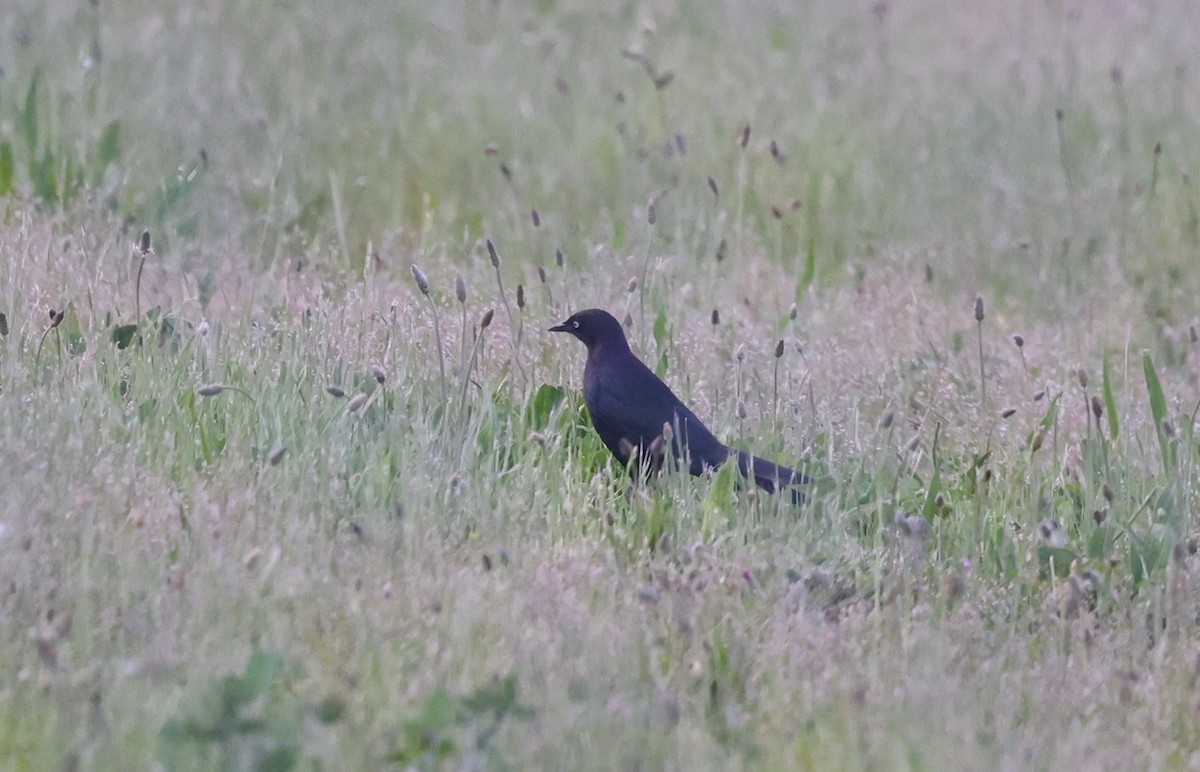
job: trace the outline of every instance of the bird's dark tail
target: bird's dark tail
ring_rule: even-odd
[[[739,470],[744,477],[753,479],[761,488],[773,494],[785,489],[790,491],[793,504],[803,503],[804,495],[797,487],[809,483],[809,478],[802,473],[781,465],[776,464],[742,451],[736,451]]]

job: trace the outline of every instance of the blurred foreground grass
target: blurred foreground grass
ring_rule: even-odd
[[[1187,3],[623,4],[606,11],[573,2],[344,6],[313,3],[16,3],[0,11],[0,717],[0,767],[21,769],[466,767],[791,769],[1192,768],[1199,762],[1196,465],[1198,252],[1196,31]],[[571,309],[597,305],[627,316],[637,349],[723,438],[808,469],[817,482],[801,509],[736,489],[731,478],[667,479],[630,497],[581,410],[582,347],[542,334]]]

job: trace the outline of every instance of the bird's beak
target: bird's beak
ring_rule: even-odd
[[[548,329],[548,331],[555,332],[567,332],[570,330],[565,323],[561,323],[554,326]]]

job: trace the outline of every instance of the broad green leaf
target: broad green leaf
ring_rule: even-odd
[[[541,429],[549,423],[550,416],[557,407],[562,404],[566,396],[566,391],[562,387],[543,384],[534,395],[529,405],[528,420],[530,427],[534,429]]]
[[[283,660],[281,656],[275,653],[255,649],[248,662],[242,679],[255,696],[266,693],[283,667]]]
[[[346,708],[346,704],[344,700],[339,697],[333,696],[326,698],[314,706],[313,710],[313,714],[320,723],[328,725],[338,722],[344,715]]]
[[[138,329],[138,325],[134,324],[127,324],[114,327],[112,334],[112,339],[119,349],[125,349],[130,346]]]
[[[727,463],[722,465],[714,475],[708,492],[702,504],[704,511],[713,514],[727,513],[730,509],[736,480],[735,479],[737,465],[733,463]]]
[[[1043,545],[1038,548],[1037,555],[1041,578],[1047,579],[1051,576],[1062,578],[1069,575],[1072,563],[1078,558],[1073,550],[1066,548]]]
[[[411,723],[419,727],[424,732],[430,734],[436,734],[455,725],[460,720],[460,711],[456,702],[443,687],[439,687],[428,699],[420,716]]]
[[[660,309],[656,317],[653,329],[653,334],[657,345],[660,350],[664,349],[666,344],[667,328],[667,318],[664,311]]]
[[[230,675],[221,679],[218,686],[218,692],[225,711],[231,713],[236,713],[239,707],[253,700],[258,694],[253,685],[242,678]]]
[[[1149,536],[1138,539],[1132,546],[1129,553],[1131,577],[1135,587],[1141,584],[1150,577],[1163,560],[1167,550],[1165,544],[1157,538]]]
[[[1061,391],[1050,400],[1047,411],[1040,423],[1040,427],[1049,429],[1055,424],[1057,414],[1056,411],[1058,402],[1061,396]]]
[[[1112,527],[1107,525],[1102,525],[1095,528],[1088,541],[1087,554],[1088,558],[1094,560],[1101,560],[1105,558],[1115,537]]]

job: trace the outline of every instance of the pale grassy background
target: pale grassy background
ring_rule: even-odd
[[[12,147],[13,185],[0,206],[0,448],[0,767],[19,769],[252,768],[274,750],[275,768],[377,769],[394,754],[423,767],[654,769],[1187,769],[1200,765],[1194,410],[1200,397],[1195,337],[1200,212],[1191,171],[1200,159],[1200,33],[1188,2],[619,4],[395,3],[356,7],[310,2],[12,2],[0,9],[0,141]],[[543,332],[571,310],[596,304],[630,317],[634,345],[725,439],[808,469],[817,481],[803,508],[727,489],[728,480],[669,479],[632,497],[579,410],[583,347]],[[265,720],[239,736],[174,741],[168,723],[209,726],[220,679],[242,672],[255,649],[280,655],[286,667],[239,715]],[[30,169],[46,156],[60,178],[77,165],[87,183],[66,201],[38,200]],[[155,308],[173,320],[170,333],[143,321],[143,346],[115,349],[111,329]],[[490,735],[488,688],[512,676],[520,706]],[[1170,427],[1156,426],[1142,365],[1146,351],[1162,381]],[[440,326],[443,382],[432,306],[413,284],[410,264],[428,273]],[[1087,417],[1107,362],[1111,395],[1100,426]],[[543,384],[567,388],[550,414],[533,406]],[[156,249],[141,272],[131,245],[146,228]],[[37,72],[35,141],[29,146],[27,95]],[[500,247],[502,297],[482,239]],[[120,126],[117,157],[100,152],[111,122]],[[325,726],[310,707],[324,700],[342,715]],[[357,411],[326,387],[370,395]],[[49,310],[67,307],[63,324],[44,338]],[[241,389],[203,398],[196,389],[216,382]],[[471,363],[480,317],[496,311]],[[459,712],[439,720],[440,694]]]

